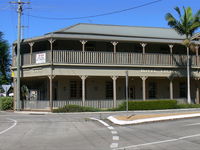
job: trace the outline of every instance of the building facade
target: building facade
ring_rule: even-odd
[[[186,49],[182,44],[184,37],[177,34],[174,30],[166,28],[139,27],[129,26],[101,25],[95,24],[76,24],[76,25],[46,34],[42,36],[23,40],[21,44],[21,78],[22,94],[21,103],[22,109],[50,109],[62,106],[66,104],[76,104],[85,106],[89,106],[101,108],[108,108],[115,107],[125,100],[126,87],[125,80],[126,73],[128,73],[129,85],[128,90],[129,100],[166,99],[175,99],[184,102],[187,97],[186,67],[187,61]],[[190,53],[191,83],[191,95],[193,103],[199,103],[199,88],[200,70],[199,51],[199,39],[200,35],[196,34],[193,38],[195,45]],[[12,69],[14,73],[14,82],[16,88],[16,42],[13,45],[13,62]]]

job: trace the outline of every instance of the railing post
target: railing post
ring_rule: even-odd
[[[32,64],[32,54],[34,42],[29,42],[31,43],[28,43],[30,47],[30,64]]]
[[[119,42],[114,41],[112,42],[111,42],[113,46],[113,63],[116,64],[117,63],[116,54],[116,49],[117,51],[116,47],[118,43]]]
[[[147,44],[148,43],[140,43],[140,44],[142,47],[142,57],[143,63],[144,65],[146,61],[144,60],[146,59],[145,54],[145,48]]]
[[[145,82],[148,77],[144,76],[139,78],[143,79],[142,80],[142,93],[143,101],[147,100],[146,99],[146,82]]]

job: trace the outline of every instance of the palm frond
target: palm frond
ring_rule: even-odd
[[[179,7],[176,6],[174,9],[175,9],[181,19],[181,17],[182,15],[180,10]]]

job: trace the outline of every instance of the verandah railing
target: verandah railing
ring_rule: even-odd
[[[24,100],[26,101],[21,101],[21,105],[23,109],[28,109],[32,110],[37,109],[46,110],[50,109],[49,107],[50,105],[48,104],[50,104],[48,100]],[[113,108],[113,100],[109,99],[105,99],[107,100],[86,100],[85,102],[85,106],[97,108],[102,109],[109,108]],[[53,103],[53,108],[57,108],[62,107],[66,105],[78,105],[83,106],[82,100],[78,99],[76,100],[54,100]],[[119,106],[125,100],[117,100],[117,106]]]
[[[178,55],[176,54],[172,55],[168,54],[148,53],[144,54],[140,53],[122,52],[112,53],[114,52],[105,52],[89,51],[81,52],[83,51],[62,50],[54,50],[53,53],[53,63],[66,64],[93,64],[114,65],[140,65],[167,66],[184,66],[186,65],[187,57],[186,55]],[[41,52],[35,52],[31,54],[25,54],[21,55],[21,62],[22,66],[25,65],[29,65],[45,63],[50,63],[51,61],[51,52],[49,51],[45,51]],[[200,66],[199,62],[199,57],[192,55],[191,58],[191,62],[192,66]],[[45,54],[44,60],[42,62],[38,60],[37,55],[39,54]],[[16,66],[16,61],[14,56],[13,61],[13,66]]]

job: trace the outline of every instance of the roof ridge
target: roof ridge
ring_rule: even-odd
[[[157,27],[143,26],[139,26],[125,25],[120,25],[106,24],[100,24],[86,23],[79,23],[75,25],[92,25],[105,26],[111,26],[124,27],[136,27],[141,28],[139,27],[146,28],[155,28],[153,29],[157,28],[164,29],[168,29],[172,30],[172,28],[164,27]]]
[[[60,29],[55,31],[49,33],[59,32],[63,32],[61,31],[67,30],[74,27],[79,25],[83,23],[76,23],[78,24],[71,25],[67,27],[63,28]]]

